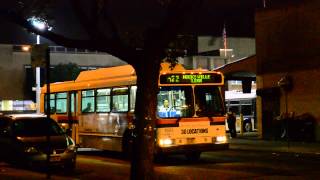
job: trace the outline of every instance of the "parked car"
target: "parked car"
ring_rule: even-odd
[[[65,168],[71,170],[75,168],[77,150],[74,142],[54,120],[48,119],[45,115],[25,114],[18,114],[16,115],[6,115],[0,116],[0,157],[9,162],[34,166],[46,166],[48,161],[52,165],[61,165]],[[47,159],[47,154],[49,155],[49,159]]]

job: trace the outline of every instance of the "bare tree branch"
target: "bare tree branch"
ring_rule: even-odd
[[[136,50],[132,48],[125,46],[120,42],[113,39],[94,40],[90,40],[72,39],[66,37],[47,30],[40,30],[31,25],[31,23],[24,18],[13,12],[8,12],[0,11],[0,15],[4,17],[11,22],[15,23],[20,26],[33,33],[38,34],[58,44],[66,47],[70,47],[84,49],[95,50],[108,53],[113,55],[128,62],[128,63],[135,60],[132,58],[136,56]]]
[[[109,18],[108,9],[109,1],[105,0],[100,0],[90,1],[90,5],[91,9],[90,11],[86,11],[82,8],[84,7],[79,0],[70,0],[73,4],[74,9],[77,14],[79,20],[84,28],[87,32],[91,39],[97,40],[108,39],[108,35],[106,33],[106,28],[111,30],[110,31],[110,37],[116,41],[122,42],[121,41],[116,25],[110,17]],[[106,23],[108,27],[103,27],[104,23]]]

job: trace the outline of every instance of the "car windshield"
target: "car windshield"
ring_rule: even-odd
[[[195,109],[197,116],[204,117],[222,115],[224,114],[224,109],[221,97],[219,88],[216,86],[196,86],[195,89],[195,99],[196,105]]]
[[[13,127],[13,131],[16,136],[42,136],[51,135],[51,136],[64,134],[64,132],[60,126],[54,121],[50,119],[49,121],[45,118],[28,118],[22,119],[22,118],[15,121],[14,120]]]

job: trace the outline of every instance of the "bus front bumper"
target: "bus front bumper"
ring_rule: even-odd
[[[229,148],[229,143],[214,144],[210,143],[207,143],[203,144],[193,144],[174,146],[168,146],[164,147],[156,146],[155,153],[158,154],[177,154],[189,152],[201,152],[212,151],[221,150],[225,150]]]

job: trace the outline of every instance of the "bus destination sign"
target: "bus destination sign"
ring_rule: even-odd
[[[183,74],[164,74],[160,75],[160,84],[197,84],[216,83],[222,83],[222,76],[221,74],[213,73],[208,73],[196,74],[187,73]]]

